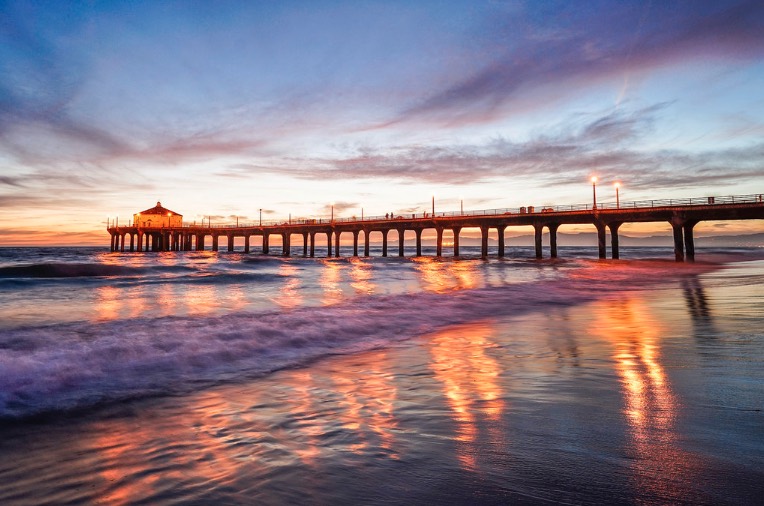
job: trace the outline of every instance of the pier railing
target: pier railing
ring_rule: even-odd
[[[676,199],[661,199],[639,200],[624,202],[607,202],[597,203],[596,211],[602,211],[625,209],[644,209],[665,207],[710,206],[738,204],[750,204],[759,203],[764,205],[764,199],[763,194],[758,193],[747,195],[730,195],[719,197],[696,197]],[[433,215],[428,211],[416,213],[402,213],[394,215],[370,216],[352,216],[340,218],[294,218],[286,220],[269,220],[255,223],[221,224],[214,223],[210,225],[184,223],[183,227],[236,228],[282,225],[314,225],[336,223],[353,223],[357,222],[423,219],[432,219]],[[527,206],[490,209],[483,209],[475,211],[451,211],[435,212],[435,218],[451,218],[465,216],[497,216],[507,214],[527,214],[585,212],[591,212],[594,207],[593,203],[552,206]]]
[[[748,195],[717,196],[671,199],[657,199],[617,202],[610,201],[599,203],[594,207],[594,203],[550,206],[524,206],[512,208],[501,208],[467,211],[455,211],[435,212],[434,217],[438,218],[511,215],[582,212],[591,212],[593,208],[597,211],[675,207],[708,206],[760,203],[764,205],[763,194],[750,194]],[[422,219],[433,219],[433,214],[428,211],[414,213],[402,213],[394,215],[337,217],[333,218],[292,218],[284,220],[272,220],[233,224],[225,223],[213,223],[207,224],[206,220],[201,223],[184,223],[182,227],[229,228],[245,228],[265,226],[304,225],[367,222],[380,221]]]

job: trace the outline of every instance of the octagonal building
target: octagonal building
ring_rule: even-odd
[[[182,227],[182,215],[163,207],[159,201],[156,206],[133,215],[133,220],[134,226],[141,228]]]

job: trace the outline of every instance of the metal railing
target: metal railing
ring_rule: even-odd
[[[594,203],[552,206],[525,206],[513,208],[503,208],[469,211],[458,211],[436,212],[434,218],[473,217],[508,215],[533,215],[538,214],[602,211],[653,208],[732,205],[741,204],[759,204],[764,205],[764,194],[748,194],[750,195],[714,196],[673,199],[657,199],[621,202],[598,202],[595,209]],[[206,228],[230,229],[275,226],[318,225],[330,225],[334,223],[351,223],[402,220],[418,220],[433,219],[432,212],[421,212],[419,213],[402,213],[398,215],[366,216],[359,218],[355,216],[340,218],[292,218],[285,220],[271,220],[251,223],[223,224],[211,223],[207,224],[183,223],[182,227],[187,228],[201,227]]]

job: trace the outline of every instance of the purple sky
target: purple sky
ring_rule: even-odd
[[[269,218],[328,215],[332,201],[339,216],[425,211],[435,193],[437,210],[474,209],[585,203],[591,198],[590,176],[598,175],[602,200],[614,200],[613,181],[622,182],[621,200],[764,193],[764,2],[529,2],[493,0],[457,2],[0,2],[0,245],[35,243],[42,240],[103,242],[106,216],[126,221],[158,200],[191,221],[210,216],[215,220],[256,220],[260,209]],[[55,231],[71,233],[65,238],[48,239]]]

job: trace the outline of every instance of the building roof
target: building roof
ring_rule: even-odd
[[[137,214],[146,215],[161,215],[165,216],[169,214],[177,216],[183,216],[178,213],[162,207],[161,202],[158,201],[155,207],[145,210]]]

